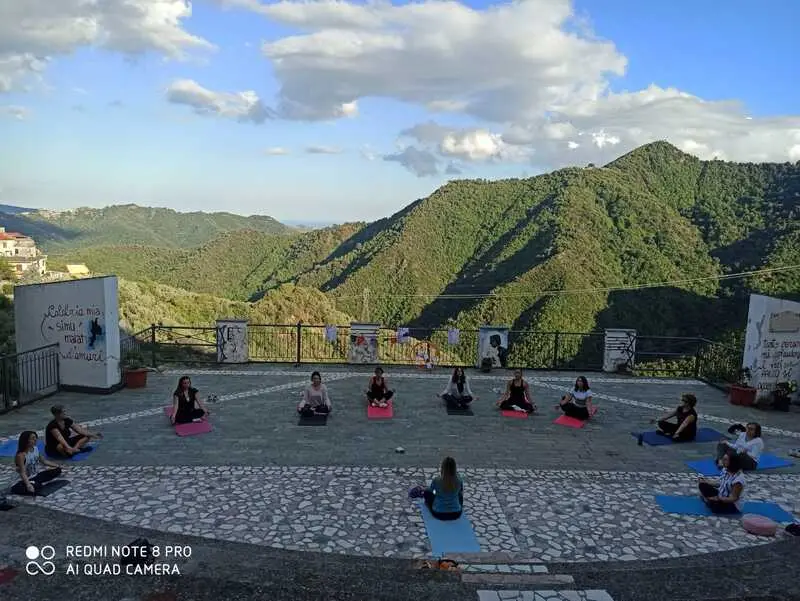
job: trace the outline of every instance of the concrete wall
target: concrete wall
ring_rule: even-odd
[[[766,296],[752,294],[750,300],[745,345],[742,366],[751,369],[750,385],[759,390],[759,397],[764,396],[774,389],[778,382],[800,380],[800,303]]]

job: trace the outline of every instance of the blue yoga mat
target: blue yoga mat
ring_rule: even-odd
[[[794,466],[793,462],[770,454],[761,454],[756,471]],[[719,474],[720,470],[713,459],[704,459],[686,462],[689,467],[704,476],[715,476]]]
[[[16,454],[18,445],[18,441],[15,439],[11,439],[0,445],[0,457],[9,457],[13,458]],[[40,454],[44,454],[44,443],[41,439],[37,443],[37,447],[39,450]]]
[[[641,433],[643,442],[651,446],[660,446],[674,444],[687,444],[685,443],[676,443],[672,438],[660,435],[655,431],[650,431],[646,432],[630,432],[634,437],[638,438]],[[694,442],[702,443],[711,442],[717,442],[726,437],[712,428],[699,428],[696,435]]]
[[[658,495],[654,498],[662,510],[668,513],[702,516],[710,516],[714,515],[703,500],[698,497],[691,497]],[[720,517],[740,517],[744,514],[754,514],[769,518],[778,523],[794,522],[794,517],[775,503],[755,501],[746,501],[741,506],[741,513],[735,514],[716,514]]]
[[[434,517],[424,503],[419,503],[421,511],[432,549],[432,555],[438,558],[443,557],[450,553],[475,553],[480,552],[480,547],[469,519],[463,514],[458,520],[446,521],[439,520]]]
[[[92,443],[84,447],[84,451],[73,456],[69,458],[57,457],[52,457],[46,454],[46,457],[55,461],[62,461],[77,462],[86,460],[96,449],[99,443],[97,441],[93,441]]]

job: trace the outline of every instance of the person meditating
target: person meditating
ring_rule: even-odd
[[[588,420],[592,413],[592,392],[585,376],[581,376],[576,379],[573,389],[563,396],[558,407],[568,416],[583,421]]]
[[[171,419],[172,424],[179,424],[190,423],[196,420],[207,418],[210,414],[198,396],[198,390],[192,386],[191,380],[188,376],[184,376],[179,379],[177,387],[173,394],[173,409]]]
[[[51,406],[51,413],[54,418],[47,425],[45,431],[45,451],[48,456],[58,459],[68,459],[76,454],[90,450],[86,445],[91,441],[101,439],[103,434],[90,432],[84,427],[74,422],[66,413],[64,406]]]
[[[696,438],[698,417],[695,408],[697,400],[694,394],[683,394],[681,398],[681,403],[677,408],[657,421],[657,433],[679,442],[687,442],[692,441]],[[676,417],[677,423],[667,421],[674,417]],[[657,420],[651,420],[652,424]]]
[[[446,403],[448,409],[461,410],[466,409],[473,402],[474,398],[464,371],[461,367],[456,367],[444,391],[439,395]]]
[[[756,470],[758,466],[758,462],[764,448],[764,443],[761,437],[761,427],[759,423],[751,422],[746,425],[745,430],[740,433],[738,437],[733,443],[724,439],[717,445],[717,454],[716,458],[718,467],[722,467],[721,463],[722,459],[725,455],[736,455],[743,470],[748,471]],[[738,424],[730,429],[734,432],[742,428],[741,424]]]
[[[457,520],[462,515],[463,507],[463,482],[457,471],[456,461],[451,457],[446,457],[442,462],[439,475],[434,477],[429,487],[423,491],[425,504],[436,519],[447,521]]]
[[[501,410],[508,410],[523,411],[528,413],[532,413],[536,411],[536,406],[531,397],[529,385],[523,378],[522,371],[518,369],[513,372],[515,377],[507,384],[506,390],[502,397],[496,403]]]
[[[15,455],[15,467],[21,479],[11,487],[10,492],[17,495],[34,495],[39,492],[46,483],[60,476],[63,471],[58,465],[49,461],[41,456],[37,447],[38,437],[35,431],[24,431],[19,437],[17,451]],[[41,465],[51,469],[42,470]]]
[[[311,375],[311,385],[306,388],[303,395],[303,398],[298,406],[298,413],[304,416],[309,417],[315,415],[325,415],[330,413],[332,409],[331,403],[326,386],[323,384],[320,372],[314,371]]]
[[[384,378],[382,368],[377,367],[374,372],[374,376],[370,377],[369,388],[366,393],[369,404],[374,407],[387,407],[388,401],[392,399],[395,391],[388,389],[388,385],[385,376]]]
[[[721,462],[722,467],[718,482],[716,486],[706,478],[700,478],[698,485],[700,493],[704,501],[712,512],[717,514],[736,513],[740,511],[738,504],[742,496],[745,484],[740,457],[738,454],[731,453],[723,455]]]

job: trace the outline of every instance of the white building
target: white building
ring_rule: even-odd
[[[47,256],[40,252],[33,239],[18,232],[6,232],[5,228],[0,225],[0,256],[4,257],[19,278],[25,272],[32,270],[43,276],[46,272],[46,264]]]

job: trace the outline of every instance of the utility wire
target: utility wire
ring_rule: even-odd
[[[524,294],[500,294],[494,293],[472,294],[398,294],[372,295],[372,299],[378,296],[397,298],[457,299],[506,298],[527,298],[533,296],[555,296],[563,294],[587,294],[669,287],[685,284],[736,279],[757,275],[785,272],[800,269],[800,265],[787,266],[770,268],[697,278],[667,281],[625,286],[588,288],[580,289],[566,289],[535,291]],[[338,300],[351,299],[360,299],[363,295],[349,296],[334,297]]]

